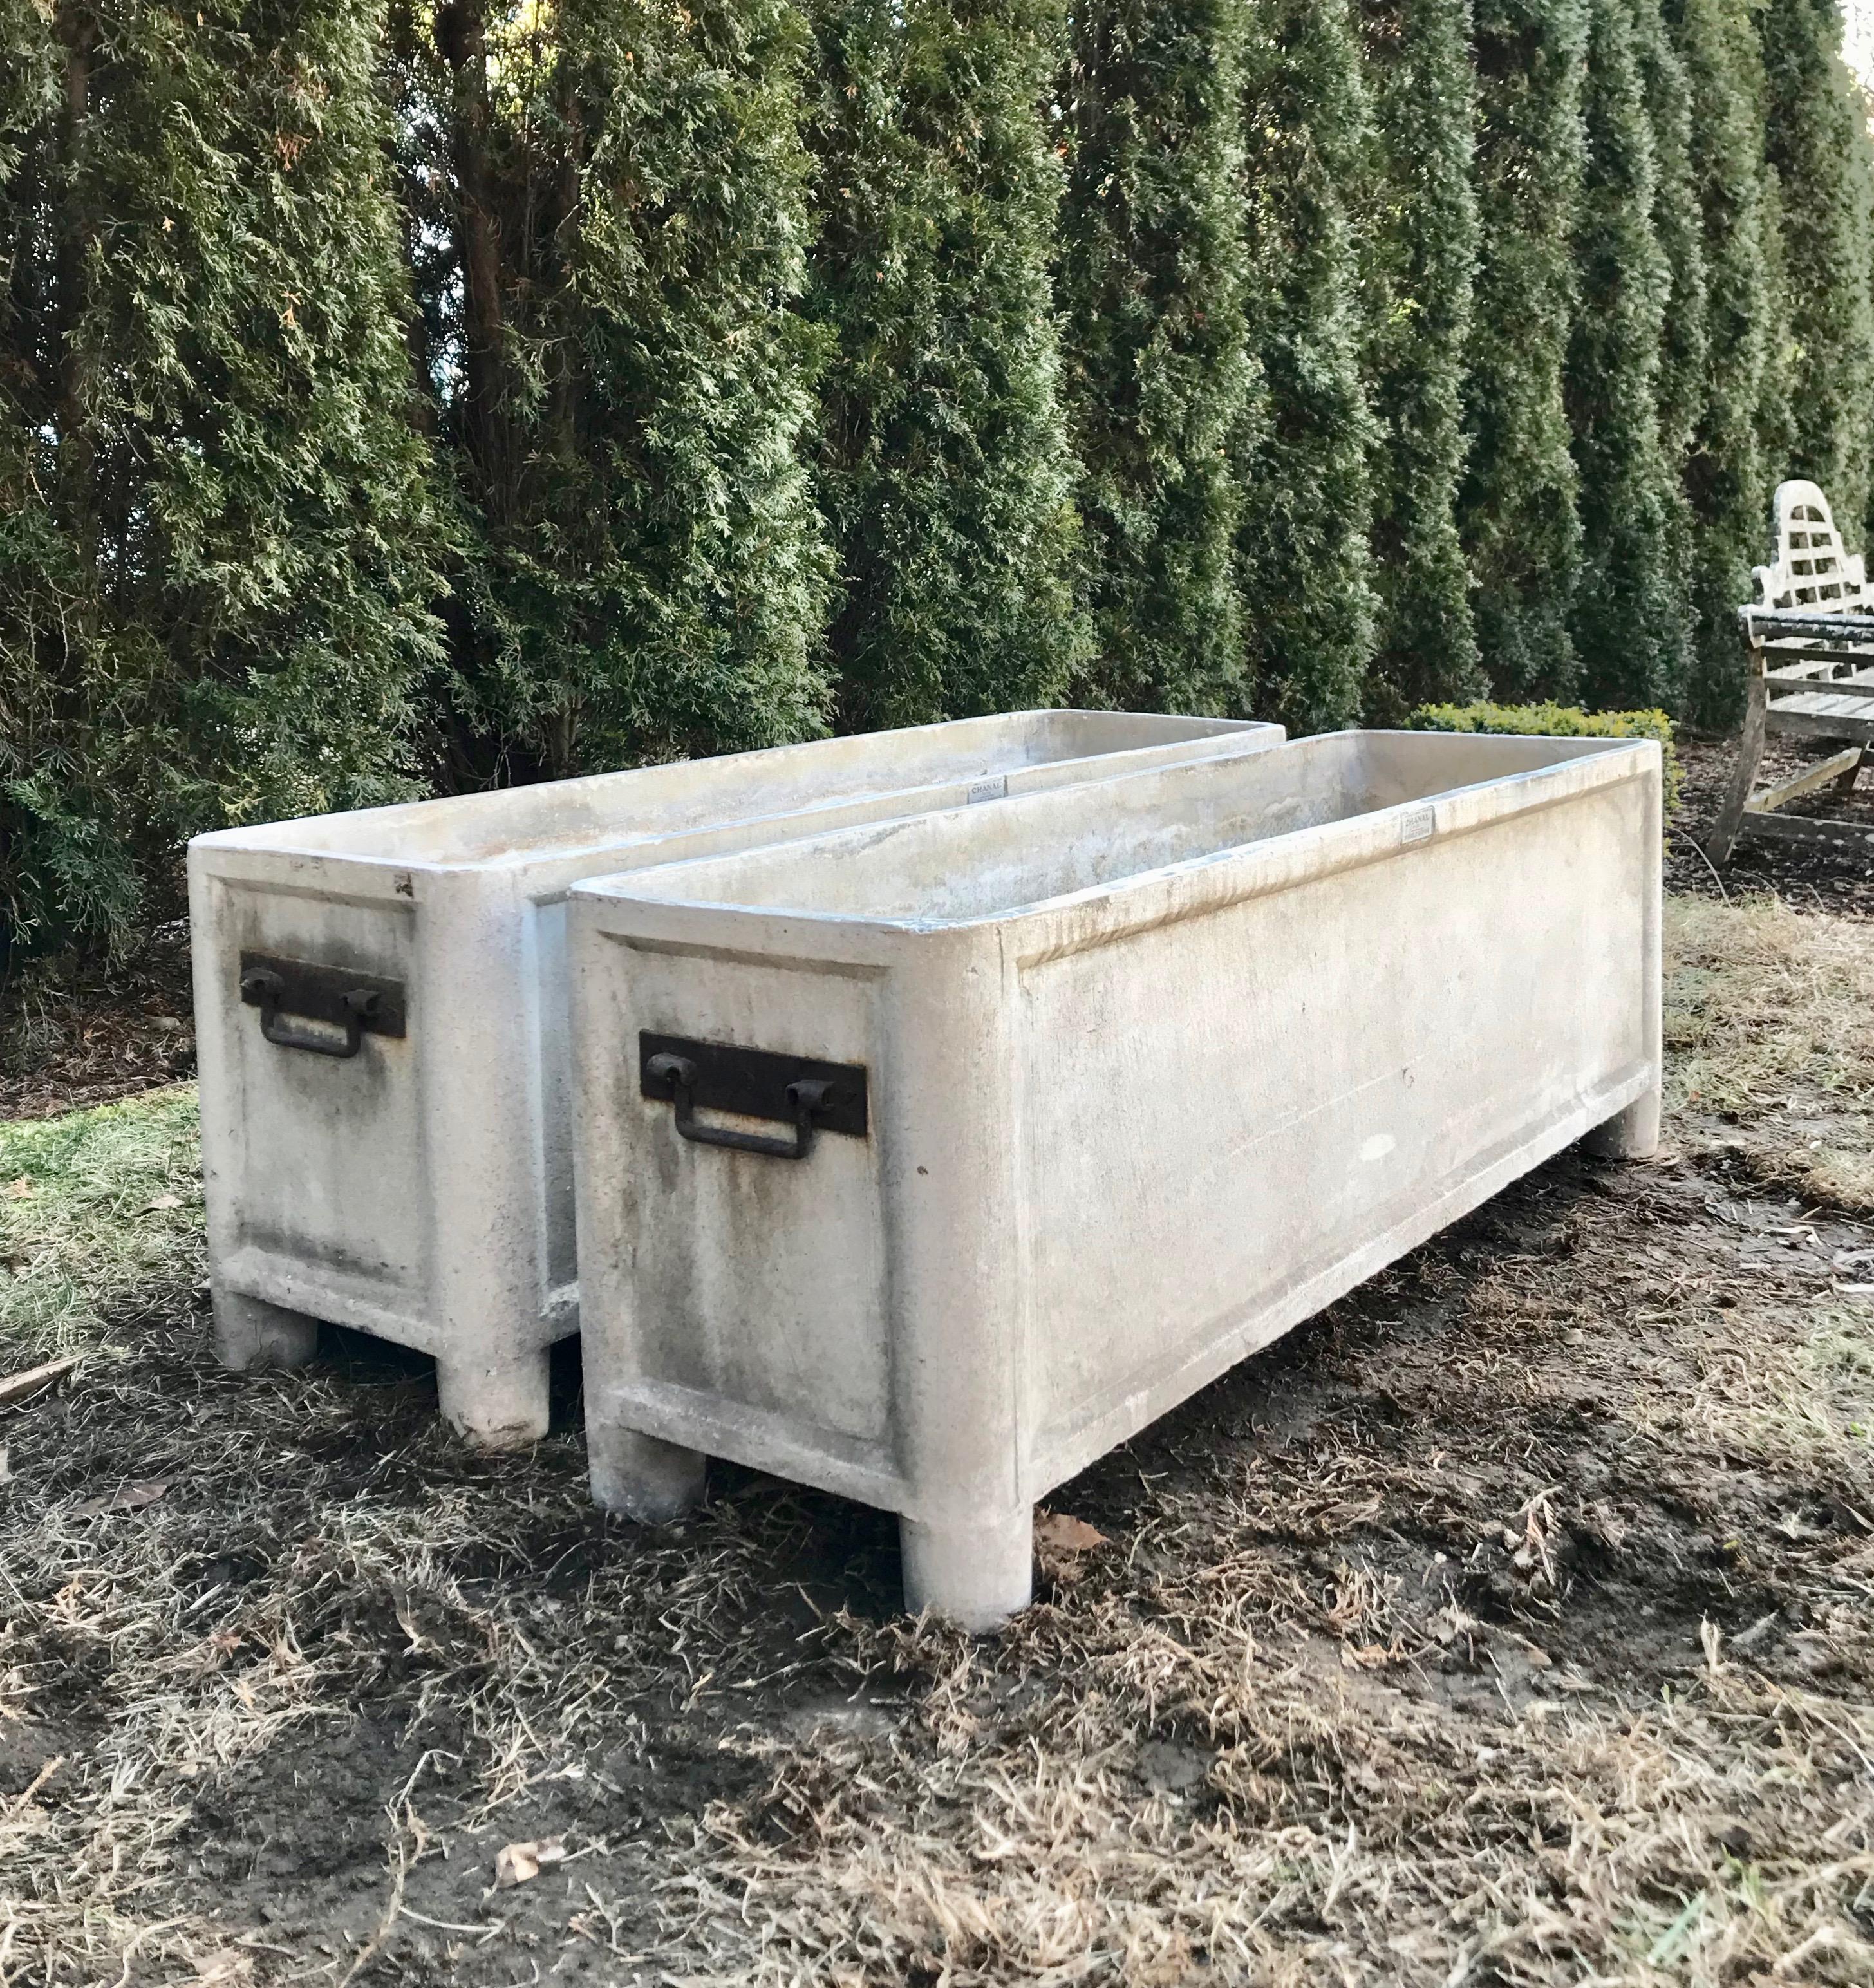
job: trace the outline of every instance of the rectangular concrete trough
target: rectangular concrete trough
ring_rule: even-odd
[[[1194,755],[1260,750],[1283,739],[1279,726],[1121,713],[1037,711],[208,834],[191,844],[189,871],[204,1157],[217,1340],[229,1365],[289,1364],[311,1356],[323,1319],[433,1353],[445,1414],[490,1443],[533,1439],[547,1426],[547,1347],[578,1327],[567,1078],[565,894],[578,878],[928,809],[1032,792],[1086,776],[1096,765],[1152,766]]]
[[[1610,1151],[1646,1150],[1656,1139],[1659,1084],[1660,752],[1653,743],[1345,732],[1231,761],[1193,764],[594,882],[573,893],[572,920],[577,1192],[587,1426],[595,1497],[641,1518],[669,1517],[701,1493],[703,1456],[714,1453],[899,1513],[908,1604],[986,1627],[1026,1602],[1033,1502],[1192,1391],[1586,1132]]]

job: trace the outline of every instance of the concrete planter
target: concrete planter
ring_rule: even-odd
[[[579,878],[822,829],[1048,788],[1109,763],[1148,766],[1194,755],[1254,751],[1282,739],[1280,728],[1148,715],[1056,712],[1016,714],[207,835],[191,844],[189,869],[205,1170],[218,1341],[229,1365],[287,1364],[311,1357],[320,1319],[339,1322],[435,1354],[444,1412],[489,1442],[530,1441],[547,1427],[547,1346],[579,1325],[567,1091],[565,894]]]
[[[700,1493],[703,1456],[721,1455],[901,1513],[908,1604],[986,1627],[1029,1598],[1030,1506],[1115,1444],[1585,1132],[1629,1152],[1656,1140],[1659,1075],[1660,753],[1652,743],[1346,732],[1233,761],[1186,766],[585,884],[573,897],[576,1124],[587,1428],[596,1498],[641,1517],[669,1516]]]

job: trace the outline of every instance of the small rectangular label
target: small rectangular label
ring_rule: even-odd
[[[1430,839],[1436,829],[1435,809],[1430,804],[1422,804],[1407,810],[1401,819],[1400,840],[1402,845],[1410,845]]]
[[[1007,776],[1004,774],[983,778],[970,783],[966,789],[966,804],[973,804],[1006,796],[1007,791]]]

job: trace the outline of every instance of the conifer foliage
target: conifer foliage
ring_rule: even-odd
[[[1653,131],[1643,90],[1638,14],[1653,0],[1592,0],[1584,92],[1585,172],[1575,252],[1580,289],[1568,358],[1566,391],[1578,473],[1583,553],[1571,626],[1584,701],[1594,708],[1651,708],[1675,696],[1683,668],[1683,602],[1673,573],[1674,484],[1661,440],[1659,391],[1663,342],[1672,273],[1654,226],[1657,175]]]
[[[1040,109],[1061,63],[1064,22],[1054,0],[820,0],[820,86],[810,129],[819,165],[820,219],[807,306],[827,349],[815,465],[840,576],[829,640],[844,725],[861,729],[1059,702],[1086,650],[1084,620],[1075,603],[1074,471],[1060,396],[1060,348],[1049,274],[1062,178],[1058,131]]]
[[[1240,502],[1228,453],[1246,413],[1250,374],[1244,342],[1240,101],[1246,0],[1118,0],[1078,11],[1061,97],[1071,166],[1060,226],[1057,289],[1064,325],[1066,403],[1081,463],[1082,564],[1092,619],[1093,654],[1076,695],[1101,705],[1222,712],[1239,696],[1243,665],[1233,550]]]
[[[1766,155],[1778,185],[1784,278],[1776,303],[1789,335],[1790,475],[1805,476],[1825,487],[1836,517],[1858,526],[1867,515],[1874,428],[1874,310],[1869,304],[1874,243],[1870,237],[1866,104],[1852,87],[1840,55],[1841,15],[1835,0],[1766,0],[1759,20],[1766,80]]]
[[[1473,27],[1479,102],[1476,167],[1482,245],[1469,357],[1467,414],[1470,448],[1461,516],[1472,572],[1478,638],[1493,691],[1500,700],[1572,697],[1578,674],[1568,626],[1581,549],[1578,492],[1562,379],[1578,289],[1571,238],[1582,182],[1584,140],[1580,103],[1588,26],[1583,0],[1479,0]]]
[[[1476,106],[1469,54],[1469,0],[1364,0],[1359,19],[1373,103],[1375,180],[1369,209],[1367,378],[1377,429],[1372,455],[1374,580],[1380,599],[1378,644],[1364,704],[1368,722],[1397,724],[1421,704],[1466,700],[1480,688],[1467,569],[1457,527],[1456,498],[1465,458],[1462,391],[1477,253],[1477,211],[1470,171]]]
[[[174,902],[182,840],[204,827],[1061,700],[1261,715],[1303,732],[1477,698],[1665,705],[1707,725],[1734,720],[1744,685],[1736,620],[1780,478],[1820,482],[1855,551],[1874,516],[1874,157],[1866,93],[1843,66],[1838,0],[0,0],[0,949],[123,942]]]
[[[482,0],[451,0],[434,18],[400,17],[397,39],[416,236],[442,244],[425,265],[424,346],[442,458],[465,514],[450,631],[458,722],[449,744],[472,773],[501,766],[556,774],[793,739],[823,729],[827,688],[817,664],[826,560],[799,451],[813,414],[806,338],[790,308],[804,280],[806,155],[799,134],[805,24],[785,0],[717,0],[690,12],[635,0],[561,0],[555,12],[498,12]]]
[[[14,944],[125,937],[152,881],[171,887],[180,838],[199,828],[374,801],[411,791],[412,698],[433,653],[434,534],[402,334],[408,292],[381,161],[385,138],[374,15],[357,0],[224,0],[203,10],[7,4],[0,41],[8,130],[0,145],[0,900]]]
[[[1356,247],[1350,207],[1368,144],[1367,106],[1355,33],[1344,0],[1257,0],[1244,71],[1244,159],[1250,351],[1260,367],[1263,391],[1233,453],[1243,499],[1238,553],[1251,694],[1256,710],[1306,732],[1345,725],[1358,716],[1373,644],[1376,604],[1368,570],[1371,500],[1367,455],[1372,429],[1359,370],[1362,334]]]
[[[1738,715],[1743,691],[1734,609],[1750,595],[1750,571],[1764,532],[1771,475],[1760,439],[1760,415],[1771,350],[1771,290],[1764,237],[1768,217],[1762,169],[1764,146],[1761,64],[1748,0],[1679,0],[1669,24],[1685,79],[1690,188],[1698,227],[1704,294],[1702,347],[1686,408],[1690,421],[1682,476],[1692,531],[1686,594],[1692,650],[1684,708],[1699,723],[1726,725]]]

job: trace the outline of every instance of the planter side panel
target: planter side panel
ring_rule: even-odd
[[[739,956],[592,931],[574,945],[582,1320],[590,1394],[604,1394],[619,1376],[641,1390],[622,1420],[649,1433],[819,1480],[804,1459],[823,1456],[885,1479],[892,1475],[888,1314],[878,1091],[882,1059],[878,969],[825,961]],[[639,1031],[866,1066],[872,1087],[871,1137],[823,1132],[800,1161],[689,1142],[678,1134],[671,1104],[640,1094]],[[772,1137],[788,1135],[783,1124],[702,1114],[705,1121]],[[604,1402],[589,1401],[589,1415],[610,1415]]]
[[[1439,834],[1378,861],[1086,948],[1046,953],[1020,966],[1030,1487],[1037,1493],[1628,1102],[1658,1077],[1649,1030],[1650,923],[1656,877],[1656,779],[1634,779],[1464,833]]]
[[[425,1016],[418,989],[418,916],[410,898],[357,893],[309,880],[283,889],[269,880],[223,876],[195,865],[191,909],[207,1196],[216,1274],[232,1289],[381,1330],[387,1320],[420,1317],[429,1306],[430,1241],[418,1058]],[[409,1009],[403,1038],[365,1034],[357,1056],[342,1059],[280,1046],[263,1038],[259,1012],[239,999],[240,958],[247,952],[316,962],[403,983]]]

